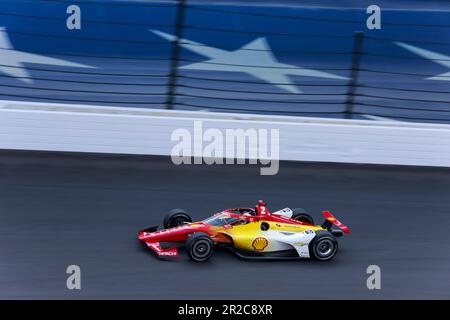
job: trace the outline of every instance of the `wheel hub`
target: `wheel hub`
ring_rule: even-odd
[[[325,257],[331,254],[333,250],[334,246],[331,240],[325,239],[318,244],[318,248],[317,248],[319,256]]]
[[[194,253],[197,257],[203,257],[208,255],[209,254],[209,250],[208,250],[210,246],[208,245],[210,244],[205,241],[200,241],[195,244],[193,249]]]

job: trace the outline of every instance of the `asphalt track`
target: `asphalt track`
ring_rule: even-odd
[[[260,176],[257,166],[174,166],[167,158],[18,152],[0,152],[0,298],[99,298],[234,299],[382,298],[450,298],[450,238],[448,230],[450,223],[450,171],[444,169],[299,163],[283,163],[277,176]],[[292,205],[307,208],[318,220],[320,210],[329,209],[352,229],[351,235],[340,241],[340,251],[333,261],[327,262],[299,261],[244,261],[226,252],[217,252],[209,263],[193,264],[184,253],[178,261],[161,261],[138,245],[135,232],[144,227],[161,224],[163,213],[174,207],[183,207],[196,219],[201,219],[213,212],[227,207],[251,205],[261,198],[265,199],[272,210]],[[66,267],[72,264],[80,265],[82,272],[82,290],[66,290]],[[382,290],[368,290],[366,286],[366,267],[373,264],[380,265],[382,273]]]

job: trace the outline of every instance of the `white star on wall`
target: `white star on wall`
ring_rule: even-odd
[[[60,59],[52,58],[36,54],[15,50],[11,43],[4,27],[0,27],[0,71],[27,83],[31,83],[34,81],[30,78],[30,74],[24,66],[24,62],[27,63],[42,64],[73,67],[88,68],[95,68],[95,67],[83,64],[76,63]]]
[[[450,56],[449,56],[424,49],[400,42],[396,42],[394,43],[426,59],[429,59],[436,63],[441,65],[450,69]],[[450,81],[450,71],[437,75],[426,78],[427,80],[433,80]]]
[[[209,46],[196,42],[185,39],[181,39],[181,46],[191,51],[209,58],[210,59],[203,62],[194,63],[178,67],[182,69],[197,70],[215,71],[238,72],[245,73],[268,82],[281,89],[294,93],[302,93],[291,80],[288,76],[302,76],[344,80],[349,78],[329,73],[282,63],[278,62],[272,52],[266,38],[261,37],[254,40],[240,48],[233,51],[229,51]],[[168,41],[176,41],[176,36],[163,32],[155,30],[149,30]]]

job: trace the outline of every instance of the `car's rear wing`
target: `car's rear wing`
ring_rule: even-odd
[[[327,229],[331,231],[333,234],[337,235],[339,235],[332,232],[335,230],[331,230],[331,229],[333,225],[337,227],[345,233],[348,234],[350,233],[350,229],[340,221],[333,216],[329,211],[323,211],[322,213],[325,217],[326,219],[324,223],[323,222],[322,227]]]

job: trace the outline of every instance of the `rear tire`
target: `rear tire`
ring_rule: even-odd
[[[192,219],[187,212],[181,209],[173,209],[166,214],[164,218],[163,224],[165,229],[171,228],[179,226],[192,222]]]
[[[313,225],[314,225],[314,221],[312,217],[304,209],[300,208],[294,208],[293,210],[292,208],[293,214],[291,218],[298,221],[307,223]]]
[[[309,246],[310,256],[315,259],[325,261],[332,259],[338,250],[338,244],[334,236],[330,232],[326,231],[317,231],[316,236],[311,242]]]
[[[197,262],[204,262],[208,260],[212,255],[214,251],[214,244],[211,238],[205,233],[201,232],[197,232],[190,235],[186,242],[186,247],[188,254],[192,261]]]

